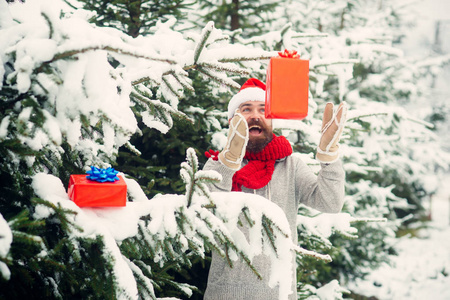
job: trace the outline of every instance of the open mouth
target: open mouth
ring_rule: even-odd
[[[253,125],[249,127],[249,131],[250,135],[260,135],[262,133],[262,129],[261,127],[256,125]]]

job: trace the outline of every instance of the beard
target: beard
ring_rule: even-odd
[[[253,125],[258,125],[261,129],[261,133],[263,133],[259,136],[250,136],[249,139],[246,149],[249,152],[253,153],[257,153],[263,150],[267,144],[271,142],[273,135],[272,128],[268,126],[263,122],[254,120],[250,120],[248,123],[249,128]]]

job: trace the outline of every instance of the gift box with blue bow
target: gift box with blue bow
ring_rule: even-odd
[[[69,183],[68,192],[69,197],[80,207],[117,207],[126,206],[127,185],[121,175],[117,175],[119,172],[111,168],[103,169],[92,166],[91,170],[87,171],[87,175],[71,175]]]

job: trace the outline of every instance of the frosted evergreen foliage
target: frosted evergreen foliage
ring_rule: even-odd
[[[240,86],[225,74],[248,74],[247,70],[230,63],[244,59],[253,59],[271,55],[263,51],[245,52],[243,47],[228,45],[226,39],[210,22],[200,34],[191,34],[188,40],[179,33],[170,29],[176,19],[156,24],[153,35],[132,39],[118,30],[96,27],[83,20],[78,12],[66,13],[60,19],[54,5],[42,3],[40,7],[36,4],[36,10],[25,16],[17,15],[19,23],[2,30],[1,40],[2,54],[1,59],[8,86],[15,86],[19,97],[35,95],[25,103],[17,101],[15,109],[2,120],[3,138],[7,137],[14,127],[19,128],[16,138],[36,152],[44,148],[52,153],[62,154],[61,143],[67,142],[72,150],[83,154],[86,164],[101,164],[115,156],[119,147],[127,143],[131,135],[138,131],[136,115],[141,116],[145,125],[165,133],[173,126],[173,117],[189,119],[186,115],[178,110],[179,99],[183,98],[185,89],[193,90],[187,71],[194,68],[219,83],[234,87]],[[35,115],[41,115],[46,121],[42,124],[36,124]],[[111,59],[120,64],[116,69],[111,66]],[[21,8],[12,6],[13,11]],[[247,53],[244,58],[240,53]]]
[[[349,231],[334,230],[332,226],[325,226],[328,232],[340,232],[349,239],[339,239],[337,235],[324,235],[316,228],[321,215],[313,210],[302,208],[300,212],[299,225],[299,242],[312,248],[316,240],[325,249],[332,251],[339,247],[340,255],[334,269],[338,271],[343,281],[354,276],[363,276],[367,271],[385,261],[387,253],[394,243],[395,231],[411,222],[416,222],[423,213],[423,204],[436,190],[441,174],[448,169],[450,156],[441,149],[440,140],[433,131],[434,125],[426,121],[430,112],[430,98],[429,79],[448,62],[448,56],[441,56],[433,59],[423,58],[419,60],[404,56],[403,52],[396,46],[415,18],[410,5],[404,1],[299,1],[281,3],[277,8],[277,13],[280,17],[267,29],[267,33],[249,38],[242,38],[237,31],[234,38],[240,43],[268,49],[297,49],[301,58],[310,60],[310,88],[308,117],[302,121],[274,120],[274,127],[294,143],[294,150],[318,172],[319,166],[313,158],[319,140],[322,114],[325,103],[330,101],[336,103],[345,100],[349,105],[348,121],[341,140],[341,155],[347,175],[345,212],[357,220],[350,223],[347,217],[342,218],[338,227],[353,228]],[[369,247],[365,255],[347,251],[358,247]],[[215,140],[219,144],[224,142],[224,138],[216,134]],[[259,78],[265,78],[264,68],[260,71]],[[307,265],[308,270],[315,269],[314,265]]]
[[[220,176],[214,172],[198,171],[197,158],[192,148],[187,152],[187,162],[183,163],[181,174],[189,187],[186,195],[162,195],[147,201],[130,202],[124,208],[80,208],[69,200],[62,183],[59,179],[51,175],[40,173],[33,177],[33,186],[37,195],[53,204],[75,212],[69,219],[78,230],[71,231],[71,238],[99,235],[105,242],[105,253],[113,256],[115,280],[117,282],[116,295],[120,298],[126,295],[135,300],[135,295],[156,299],[155,288],[161,289],[165,285],[171,285],[187,296],[191,295],[195,287],[160,277],[160,270],[168,266],[189,267],[194,256],[204,257],[206,252],[212,250],[227,258],[231,268],[236,259],[244,259],[253,270],[256,276],[260,276],[258,270],[252,267],[251,262],[254,256],[265,252],[272,259],[272,272],[270,281],[273,286],[280,285],[280,299],[286,299],[290,290],[291,262],[290,258],[296,247],[292,244],[288,222],[280,208],[260,196],[237,194],[231,198],[228,193],[209,193],[204,183],[220,180]],[[34,217],[39,220],[49,217],[56,212],[46,206],[38,205]],[[132,195],[142,195],[142,190],[130,179],[125,179]],[[240,228],[241,221],[249,224],[250,228],[247,240]]]
[[[292,251],[298,252],[298,298],[303,299],[343,299],[345,280],[362,275],[386,260],[386,252],[392,250],[396,229],[413,220],[424,199],[435,192],[440,170],[448,169],[450,157],[440,150],[439,139],[433,132],[433,124],[426,122],[428,110],[417,111],[413,108],[429,102],[430,96],[425,84],[440,67],[449,62],[448,55],[427,60],[411,60],[395,47],[411,15],[404,3],[396,1],[298,1],[278,3],[273,23],[257,24],[267,33],[251,37],[239,30],[232,32],[217,29],[211,21],[203,26],[177,31],[177,20],[159,21],[142,36],[132,38],[118,29],[95,26],[88,22],[93,13],[70,7],[63,1],[30,1],[8,5],[0,1],[0,96],[1,102],[0,143],[2,180],[11,177],[13,194],[2,195],[0,226],[0,271],[3,279],[11,280],[18,265],[14,259],[20,250],[33,249],[26,259],[43,286],[50,286],[54,296],[64,298],[65,270],[88,259],[84,254],[100,253],[99,268],[105,276],[95,281],[108,297],[157,299],[166,290],[176,290],[184,299],[197,291],[197,287],[178,281],[167,274],[167,270],[179,271],[191,267],[195,258],[204,259],[207,251],[216,251],[232,264],[242,258],[259,277],[251,262],[254,256],[265,252],[272,261],[271,286],[279,285],[281,300],[287,297]],[[298,51],[303,59],[310,60],[309,115],[304,121],[274,121],[275,130],[292,141],[295,152],[317,172],[320,166],[313,158],[320,136],[322,114],[325,103],[347,101],[350,107],[347,124],[340,147],[347,179],[344,213],[329,216],[302,206],[299,212],[297,233],[291,233],[282,212],[269,201],[254,195],[236,195],[231,199],[229,193],[209,193],[207,182],[221,180],[217,173],[201,171],[194,149],[189,149],[179,171],[187,190],[185,195],[159,195],[149,200],[137,182],[124,174],[128,189],[127,207],[110,209],[80,208],[68,199],[65,188],[69,161],[79,170],[110,166],[123,144],[139,155],[139,150],[130,143],[130,136],[141,133],[137,119],[149,128],[166,135],[178,119],[193,123],[195,114],[203,114],[205,127],[213,134],[213,147],[220,150],[226,141],[223,110],[202,108],[193,103],[180,108],[188,93],[196,93],[191,75],[196,71],[211,84],[207,87],[219,105],[227,102],[219,95],[236,91],[243,76],[264,79],[268,59],[284,48]],[[291,245],[290,234],[299,234],[299,245]],[[241,231],[241,225],[249,225],[248,236]],[[50,227],[59,234],[46,236]],[[73,254],[68,260],[61,249]],[[333,268],[323,264],[332,260]],[[104,289],[101,281],[109,283]]]
[[[201,32],[190,32],[187,37],[171,29],[174,19],[156,24],[152,35],[133,39],[116,29],[95,27],[86,21],[90,14],[65,8],[60,12],[60,1],[38,1],[28,4],[14,4],[1,11],[3,15],[11,16],[16,21],[2,23],[0,39],[2,74],[2,99],[9,108],[2,114],[1,141],[5,146],[17,141],[26,148],[27,156],[11,147],[2,161],[2,169],[19,175],[24,162],[28,167],[26,175],[37,198],[32,203],[20,204],[25,211],[15,218],[31,223],[36,230],[50,222],[60,224],[64,237],[60,242],[61,247],[70,247],[74,256],[71,262],[81,263],[86,243],[96,243],[106,264],[110,264],[103,274],[113,286],[104,292],[117,298],[157,298],[158,292],[170,286],[189,297],[196,287],[169,279],[164,270],[190,266],[192,257],[198,256],[204,258],[207,251],[217,251],[228,260],[231,267],[236,259],[244,259],[257,276],[261,276],[251,263],[253,256],[264,252],[272,258],[273,271],[270,280],[272,286],[279,286],[281,300],[286,298],[290,288],[287,278],[291,273],[290,256],[296,248],[291,241],[288,223],[280,209],[259,196],[236,196],[235,205],[229,205],[229,194],[210,195],[206,182],[221,180],[218,175],[200,170],[194,150],[188,150],[186,163],[181,164],[181,175],[187,186],[187,195],[160,195],[148,201],[138,184],[132,179],[127,179],[129,203],[123,208],[113,209],[79,208],[68,198],[64,184],[56,175],[64,157],[70,153],[81,170],[93,165],[104,167],[114,159],[120,146],[134,147],[129,143],[130,136],[139,131],[136,118],[140,116],[147,127],[166,133],[173,125],[173,118],[191,119],[177,108],[183,98],[185,90],[194,90],[188,72],[196,69],[219,86],[240,87],[228,74],[248,75],[250,71],[237,65],[239,61],[266,59],[273,53],[240,45],[230,45],[227,38],[209,22]],[[14,222],[8,220],[15,243],[22,237],[41,247],[41,256],[61,260],[58,252],[42,242],[45,237],[29,235],[21,224],[15,232]],[[52,283],[54,297],[69,296],[59,279],[65,278],[62,269],[45,275],[44,281]],[[10,238],[7,234],[1,249],[3,278],[9,279]],[[240,217],[251,226],[248,242],[239,228]],[[211,111],[211,128],[221,127]],[[68,262],[54,261],[61,266]],[[264,200],[268,205],[259,205]]]
[[[0,216],[0,227],[2,234],[0,237],[0,273],[3,278],[4,279],[9,280],[10,278],[11,273],[7,265],[4,261],[11,258],[8,257],[8,253],[9,253],[13,235],[12,234],[10,227],[1,214]]]

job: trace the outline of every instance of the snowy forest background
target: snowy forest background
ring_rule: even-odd
[[[412,51],[417,40],[410,33],[421,34],[422,6],[413,1],[367,0],[297,1],[169,1],[33,0],[10,2],[0,0],[0,7],[0,183],[0,298],[95,299],[202,299],[211,251],[217,251],[228,258],[231,265],[235,259],[244,259],[251,265],[251,257],[262,252],[271,256],[273,264],[272,278],[283,288],[286,251],[297,251],[298,299],[337,299],[362,297],[347,289],[349,281],[366,276],[396,253],[396,239],[426,225],[427,207],[450,163],[448,129],[448,81],[450,55],[444,38],[449,20],[444,20]],[[349,105],[348,123],[340,143],[346,176],[346,202],[342,213],[335,215],[322,214],[307,207],[300,207],[298,224],[299,245],[290,245],[286,220],[270,202],[258,197],[209,193],[206,183],[221,179],[218,174],[200,171],[207,158],[202,154],[209,149],[222,150],[227,131],[226,108],[228,101],[249,76],[264,80],[268,59],[284,49],[296,49],[303,59],[310,59],[310,83],[309,114],[304,121],[275,120],[275,132],[286,136],[292,142],[295,154],[300,156],[317,172],[319,165],[314,159],[324,103],[346,101]],[[125,208],[79,208],[68,198],[66,191],[70,174],[84,174],[92,165],[104,167],[112,166],[127,178],[128,202]],[[240,236],[238,215],[244,215],[252,227],[252,247]]]

